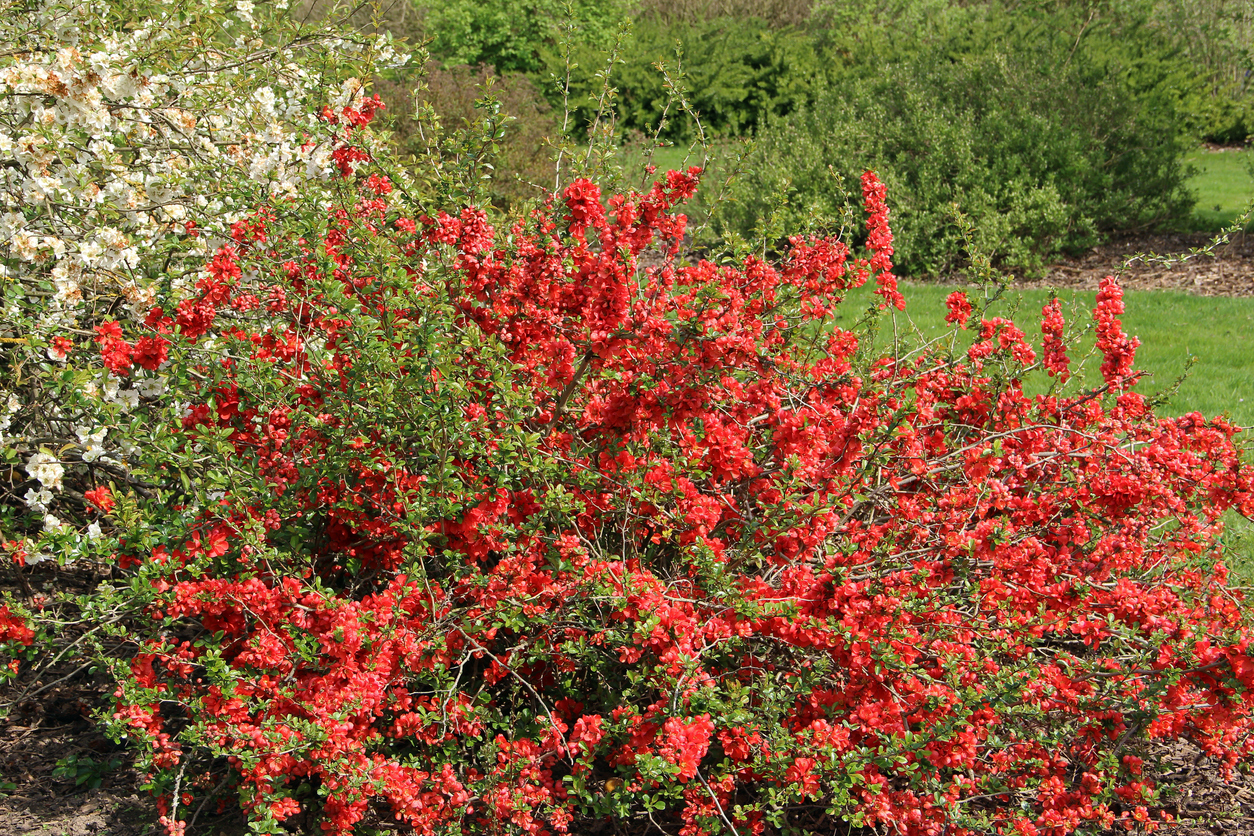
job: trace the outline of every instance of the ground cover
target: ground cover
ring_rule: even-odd
[[[1254,153],[1247,148],[1210,146],[1201,148],[1187,155],[1184,161],[1196,171],[1189,179],[1188,186],[1198,195],[1193,217],[1197,226],[1201,230],[1217,230],[1233,223],[1248,206],[1254,193],[1254,171],[1250,168],[1254,160]]]

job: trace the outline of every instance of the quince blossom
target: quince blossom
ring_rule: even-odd
[[[42,450],[32,455],[27,461],[26,470],[30,476],[40,482],[45,489],[58,490],[62,488],[62,478],[66,470],[57,457],[46,451]]]

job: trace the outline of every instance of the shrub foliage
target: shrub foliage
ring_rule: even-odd
[[[955,55],[953,42],[924,47],[913,56],[885,61],[834,76],[806,111],[776,120],[759,134],[757,154],[735,191],[736,203],[722,208],[716,216],[725,228],[747,233],[783,196],[788,200],[780,215],[784,228],[798,228],[811,218],[840,219],[859,172],[869,165],[879,169],[899,200],[898,255],[905,270],[936,273],[962,266],[971,245],[1012,265],[1036,269],[1063,251],[1090,246],[1110,230],[1146,229],[1186,216],[1191,205],[1180,159],[1189,141],[1172,102],[1150,92],[1135,93],[1104,65],[1085,66],[1084,54],[1068,61],[1068,52],[1029,48],[1022,38],[1011,52],[993,46]],[[968,219],[959,223],[956,209]]]
[[[677,88],[688,106],[697,113],[708,136],[735,137],[752,134],[761,121],[774,117],[785,117],[805,107],[827,70],[812,37],[797,28],[775,28],[758,19],[726,16],[693,22],[673,22],[651,17],[636,22],[622,45],[608,78],[616,90],[615,117],[619,131],[636,132],[673,141],[692,141],[696,125],[676,108]],[[569,95],[579,124],[590,124],[596,117],[597,104],[605,81],[601,74],[607,64],[603,54],[591,46],[572,50],[573,69]],[[551,65],[560,72],[561,55],[551,55]]]
[[[407,162],[411,175],[449,203],[488,202],[503,210],[519,210],[528,201],[537,201],[554,188],[554,147],[561,138],[560,118],[527,77],[517,72],[498,77],[486,67],[457,66],[445,69],[433,61],[392,78],[380,78],[373,88],[387,105],[382,118],[398,154]]]

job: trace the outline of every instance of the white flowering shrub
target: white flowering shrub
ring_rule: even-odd
[[[347,127],[334,115],[367,99],[363,82],[381,67],[404,61],[385,36],[356,37],[322,24],[315,28],[296,21],[283,2],[176,0],[156,2],[14,0],[0,5],[0,476],[0,542],[19,563],[89,554],[93,548],[112,548],[85,493],[111,484],[119,496],[154,497],[152,480],[171,476],[144,472],[158,439],[146,437],[137,406],[173,397],[159,340],[152,353],[119,375],[99,363],[108,323],[143,319],[155,305],[176,306],[192,293],[215,249],[230,240],[230,226],[261,205],[281,209],[299,194],[307,206],[343,167],[332,157]]]

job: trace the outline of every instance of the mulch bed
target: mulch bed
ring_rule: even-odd
[[[1238,233],[1229,242],[1215,247],[1212,252],[1180,260],[1192,250],[1206,247],[1212,240],[1207,234],[1180,234],[1147,236],[1113,241],[1056,265],[1043,277],[1035,279],[1018,279],[1016,283],[1023,287],[1052,287],[1079,290],[1096,290],[1102,278],[1108,275],[1116,275],[1126,290],[1168,290],[1212,297],[1254,297],[1254,233]]]

